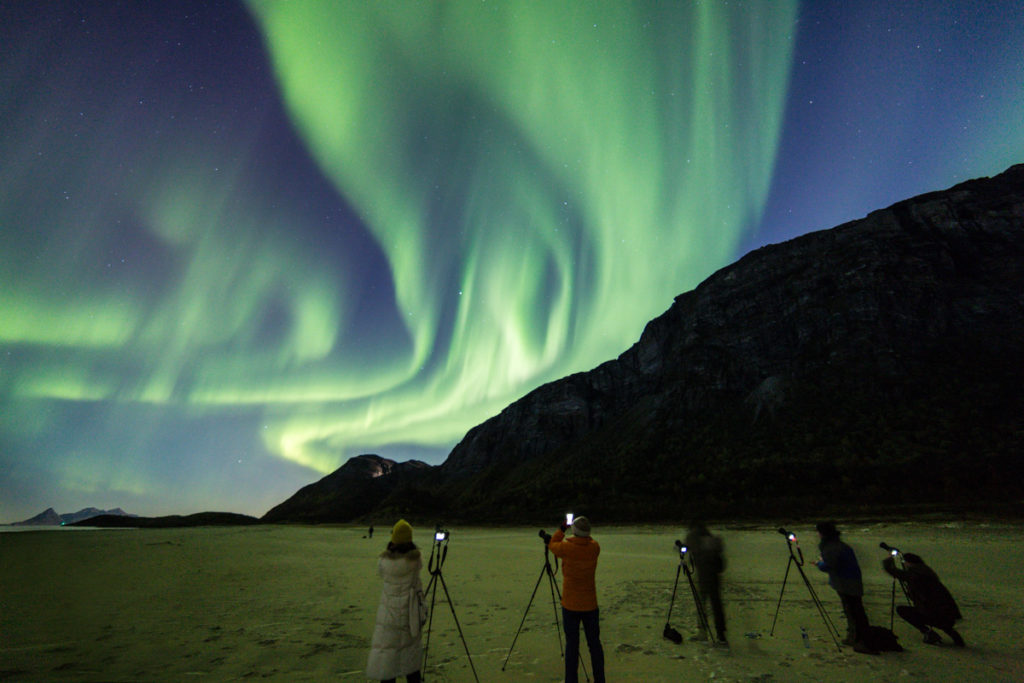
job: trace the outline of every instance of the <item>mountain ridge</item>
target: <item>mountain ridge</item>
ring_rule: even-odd
[[[350,506],[332,521],[397,515],[499,522],[550,517],[570,507],[624,522],[698,515],[811,514],[883,505],[976,505],[979,499],[1011,501],[1024,497],[1019,478],[1024,432],[1024,164],[1000,174],[907,199],[855,221],[754,250],[674,299],[668,311],[647,323],[638,342],[614,359],[535,389],[468,432],[443,463],[391,481],[386,473],[373,483],[378,494],[358,513]],[[356,476],[318,502],[322,510],[354,498],[367,482]]]

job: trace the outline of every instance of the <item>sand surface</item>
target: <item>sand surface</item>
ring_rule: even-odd
[[[380,526],[373,540],[364,539],[364,528],[330,526],[16,532],[0,534],[0,681],[365,680],[363,670],[379,592],[374,559],[387,539]],[[914,522],[898,524],[849,524],[840,526],[865,570],[865,604],[872,623],[888,626],[892,583],[880,568],[880,540],[925,557],[957,598],[966,619],[958,625],[969,647],[924,646],[917,631],[896,619],[895,631],[906,651],[872,656],[837,649],[795,568],[788,577],[774,634],[769,635],[789,557],[785,539],[772,528],[718,528],[728,553],[724,587],[730,644],[727,648],[686,640],[678,646],[662,637],[678,562],[672,541],[685,535],[683,527],[595,527],[594,536],[602,545],[597,584],[609,681],[1024,681],[1024,525],[1002,523]],[[528,612],[527,606],[544,566],[544,551],[536,529],[452,528],[443,575],[480,681],[561,681],[563,668],[546,576]],[[441,587],[431,633],[426,681],[473,681],[473,673]],[[817,556],[816,536],[807,525],[793,525],[809,562],[804,570],[833,621],[845,631],[838,598],[810,562]],[[695,633],[694,602],[682,575],[671,624],[687,637]],[[429,555],[428,535],[418,528],[416,540]],[[510,657],[510,646],[525,612],[527,618]],[[801,641],[801,626],[809,633],[809,648]]]

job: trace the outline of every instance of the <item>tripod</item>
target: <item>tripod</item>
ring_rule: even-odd
[[[525,610],[520,624],[516,632],[505,661],[502,666],[502,672],[505,670],[517,640],[525,622],[528,613],[539,588],[541,582],[547,575],[551,596],[553,609],[555,617],[555,624],[560,650],[560,656],[564,658],[565,653],[562,638],[562,632],[559,611],[561,596],[550,561],[548,543],[551,537],[542,530],[538,533],[544,543],[544,562],[527,606]],[[579,661],[583,669],[585,680],[590,681],[581,651]]]
[[[685,572],[694,602],[699,627],[709,640],[713,639],[703,602],[692,578],[693,570],[687,560],[687,547],[677,540],[675,545],[679,548],[680,558],[677,568],[669,610],[663,634],[664,637],[678,644],[682,642],[682,637],[680,633],[670,626],[671,615],[674,604],[681,569]]]
[[[890,631],[894,630],[895,599],[896,601],[896,584],[898,582],[908,603],[912,605],[906,584],[902,579],[898,579],[894,574],[892,580],[890,614]],[[894,563],[898,562],[897,569],[904,570],[903,554],[896,548],[890,546],[883,541],[878,545],[883,549],[889,551],[893,559]]]
[[[774,636],[774,630],[777,620],[790,569],[795,565],[805,585],[816,608],[838,649],[842,650],[840,643],[838,630],[828,615],[822,603],[803,570],[805,561],[795,535],[781,528],[777,531],[786,537],[789,557],[772,626],[769,634]],[[794,546],[797,550],[794,555]]]
[[[450,532],[437,528],[428,564],[428,572],[432,574],[424,595],[430,595],[430,604],[429,615],[426,630],[427,635],[424,650],[424,656],[422,669],[423,675],[422,680],[426,680],[426,670],[432,623],[434,617],[438,582],[442,586],[461,640],[467,655],[475,680],[479,683],[479,679],[471,656],[454,608],[442,571],[442,567],[446,558]]]

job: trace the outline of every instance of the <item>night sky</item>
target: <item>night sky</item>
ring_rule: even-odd
[[[1024,5],[1003,0],[962,2],[524,2],[68,2],[0,1],[0,522],[24,519],[51,506],[63,513],[94,505],[149,515],[224,510],[258,515],[361,452],[439,464],[467,431],[535,387],[618,356],[679,295],[753,248],[843,223],[907,197],[1001,171],[1024,160]]]

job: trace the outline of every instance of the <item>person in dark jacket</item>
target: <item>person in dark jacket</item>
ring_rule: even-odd
[[[710,533],[703,521],[694,521],[684,541],[692,559],[696,573],[700,599],[705,602],[710,601],[718,642],[727,643],[724,611],[721,596],[721,586],[720,575],[725,567],[723,544],[721,538]]]
[[[882,564],[885,571],[902,582],[906,588],[908,597],[912,605],[902,605],[897,607],[897,614],[924,634],[924,643],[937,644],[942,640],[932,627],[936,627],[948,634],[956,646],[963,647],[965,643],[961,635],[955,630],[954,625],[962,616],[955,600],[949,591],[940,581],[935,571],[925,564],[922,558],[916,554],[908,553],[903,555],[904,569],[897,568],[893,557],[887,557]]]
[[[848,545],[840,540],[840,533],[833,522],[821,522],[815,526],[821,539],[819,546],[820,556],[816,563],[818,569],[829,574],[829,585],[839,594],[847,624],[847,636],[843,643],[853,646],[854,651],[869,654],[879,654],[869,643],[869,622],[862,603],[863,587],[861,571],[853,549]]]

